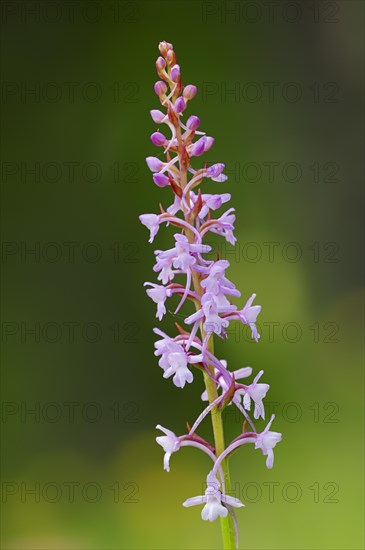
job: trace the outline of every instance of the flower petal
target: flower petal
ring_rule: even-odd
[[[197,505],[200,505],[205,503],[207,499],[206,496],[202,495],[198,496],[192,497],[183,502],[183,506],[185,507],[189,507]]]

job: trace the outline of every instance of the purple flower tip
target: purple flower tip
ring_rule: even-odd
[[[167,84],[162,81],[157,81],[154,86],[154,90],[155,92],[158,96],[165,95],[167,90]]]
[[[162,58],[164,57],[159,56],[156,62],[156,67],[159,69],[164,69],[164,68],[166,65],[166,63],[164,59]]]
[[[163,174],[156,173],[154,174],[153,175],[153,180],[155,184],[159,187],[165,187],[169,185],[170,184],[169,179],[168,177]]]
[[[164,163],[159,160],[158,158],[154,157],[147,157],[146,160],[146,162],[149,168],[152,172],[157,172],[161,170],[164,166]]]
[[[204,136],[194,143],[191,149],[190,154],[192,156],[200,156],[205,152],[206,148],[206,142],[207,138]]]
[[[207,171],[207,175],[210,177],[215,178],[219,176],[223,171],[225,167],[226,166],[222,163],[218,163],[208,167]]]
[[[164,121],[166,115],[165,115],[160,111],[156,109],[150,111],[151,116],[154,122],[158,124],[163,122],[163,119]]]
[[[192,115],[187,120],[186,125],[189,129],[194,131],[199,127],[200,123],[200,119],[196,116]]]
[[[185,99],[190,100],[194,98],[197,92],[197,87],[194,85],[189,85],[185,86],[183,91],[183,95]]]
[[[154,145],[159,146],[163,146],[166,142],[166,137],[160,132],[154,132],[151,136],[151,141]]]
[[[174,65],[174,67],[172,68],[170,76],[172,81],[175,82],[176,82],[179,80],[180,76],[180,66],[178,65]]]
[[[206,137],[204,152],[207,152],[213,146],[215,139],[212,137],[208,137],[210,136]]]
[[[186,106],[186,104],[185,99],[181,96],[179,97],[178,97],[175,103],[175,111],[177,114],[181,113],[185,110]]]
[[[173,45],[170,43],[165,41],[161,41],[159,44],[159,50],[162,55],[166,56],[166,55],[168,51],[173,49]]]

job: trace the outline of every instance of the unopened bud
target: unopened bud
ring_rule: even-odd
[[[161,170],[164,166],[165,165],[161,160],[156,157],[152,157],[152,156],[146,158],[146,162],[149,168],[152,172],[157,172]]]
[[[160,187],[165,187],[169,185],[170,183],[169,178],[163,174],[156,173],[158,174],[153,174],[153,180],[156,185]]]
[[[166,65],[166,63],[163,57],[161,57],[161,56],[157,58],[156,63],[156,67],[158,71],[160,71],[164,69]]]
[[[171,71],[170,77],[173,82],[177,82],[180,78],[180,66],[178,65],[174,65]]]
[[[166,137],[160,132],[154,132],[151,136],[150,138],[152,143],[156,146],[163,146],[166,142]]]
[[[167,53],[165,57],[166,57],[166,60],[169,66],[172,66],[176,64],[176,55],[172,48]]]
[[[194,98],[197,92],[197,87],[193,85],[187,85],[186,87],[185,85],[183,92],[183,96],[186,100],[190,100]]]
[[[182,113],[185,109],[186,108],[186,104],[185,99],[181,96],[177,98],[177,99],[174,106],[175,110],[176,113],[178,114]]]
[[[156,109],[150,111],[151,116],[154,122],[158,124],[163,122],[164,119],[166,115],[160,111]]]
[[[205,143],[207,138],[204,136],[201,138],[193,144],[192,148],[190,151],[190,155],[193,156],[201,156],[205,151],[205,147],[206,143]]]
[[[172,44],[165,41],[163,41],[159,43],[159,50],[162,56],[166,57],[167,53],[169,50],[173,50],[173,46]]]
[[[154,85],[154,89],[155,93],[159,96],[162,96],[166,94],[167,90],[167,85],[162,81],[157,81]]]
[[[193,131],[194,131],[199,127],[200,123],[200,119],[196,116],[192,115],[187,120],[186,124],[187,128]]]

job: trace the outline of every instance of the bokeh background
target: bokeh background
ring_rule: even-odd
[[[155,307],[144,293],[143,281],[152,280],[153,251],[137,215],[158,210],[159,201],[167,208],[171,198],[169,191],[155,188],[143,158],[156,152],[148,138],[155,127],[148,112],[159,105],[153,90],[158,41],[165,39],[174,43],[185,83],[196,83],[200,91],[187,110],[201,118],[202,128],[217,139],[206,160],[226,163],[229,180],[224,186],[207,182],[205,191],[230,192],[237,212],[237,248],[213,245],[231,264],[230,276],[246,298],[254,292],[263,307],[259,322],[262,336],[260,344],[251,343],[246,332],[233,325],[229,341],[216,343],[217,354],[235,369],[249,364],[271,384],[266,413],[276,412],[275,428],[284,435],[275,452],[275,466],[268,472],[262,454],[245,447],[230,460],[235,493],[247,504],[238,514],[242,549],[363,549],[362,268],[362,181],[363,3],[356,1],[315,2],[123,1],[2,2],[2,105],[3,115],[2,178],[3,212],[2,255],[3,281],[2,344],[2,507],[1,544],[4,549],[29,549],[220,548],[219,523],[202,522],[198,508],[184,509],[180,504],[188,497],[202,493],[208,460],[189,448],[173,456],[171,473],[162,471],[163,451],[155,442],[157,422],[181,434],[200,412],[202,383],[197,374],[194,384],[181,391],[163,379],[153,354]],[[225,414],[227,439],[241,431],[241,421],[231,410]],[[155,241],[158,248],[170,247],[172,232],[163,230]],[[177,317],[169,312],[160,326],[171,334]],[[210,437],[209,421],[205,422],[201,434]]]

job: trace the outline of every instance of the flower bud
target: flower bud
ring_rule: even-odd
[[[158,124],[163,122],[164,119],[166,115],[165,115],[160,111],[155,109],[150,111],[151,116],[154,122]]]
[[[151,138],[150,138],[152,142],[155,146],[163,146],[166,142],[166,137],[160,132],[154,132],[151,136]]]
[[[157,81],[154,86],[154,90],[157,95],[160,96],[165,95],[167,91],[167,85],[162,81]]]
[[[170,77],[172,81],[176,83],[180,78],[180,66],[178,65],[174,65],[171,71]]]
[[[165,41],[163,41],[159,43],[159,50],[162,56],[166,57],[168,51],[173,49],[173,45],[172,44]]]
[[[183,96],[186,100],[190,100],[194,98],[197,92],[197,87],[193,85],[187,85],[186,87],[185,85],[183,92]]]
[[[177,99],[174,106],[175,110],[176,113],[178,114],[182,113],[185,109],[186,108],[186,104],[185,99],[181,96],[177,98]]]
[[[215,139],[216,138],[210,137],[206,137],[205,147],[204,152],[208,151],[213,146]]]
[[[167,53],[165,57],[166,57],[166,60],[169,66],[172,66],[176,64],[176,55],[172,48]]]
[[[201,156],[205,151],[205,147],[206,143],[205,143],[207,138],[204,136],[194,143],[190,151],[190,156]]]
[[[147,157],[146,160],[146,162],[149,168],[152,172],[157,172],[161,170],[164,167],[165,163],[164,163],[159,159],[156,157]]]
[[[200,119],[196,116],[192,115],[187,120],[186,124],[187,128],[193,131],[194,131],[199,127],[200,123]]]
[[[170,184],[169,179],[168,177],[163,174],[156,173],[154,174],[153,175],[153,180],[155,184],[159,187],[165,187],[169,185]]]
[[[157,58],[156,63],[156,67],[158,71],[160,71],[164,69],[166,65],[166,63],[164,59],[161,56]]]

